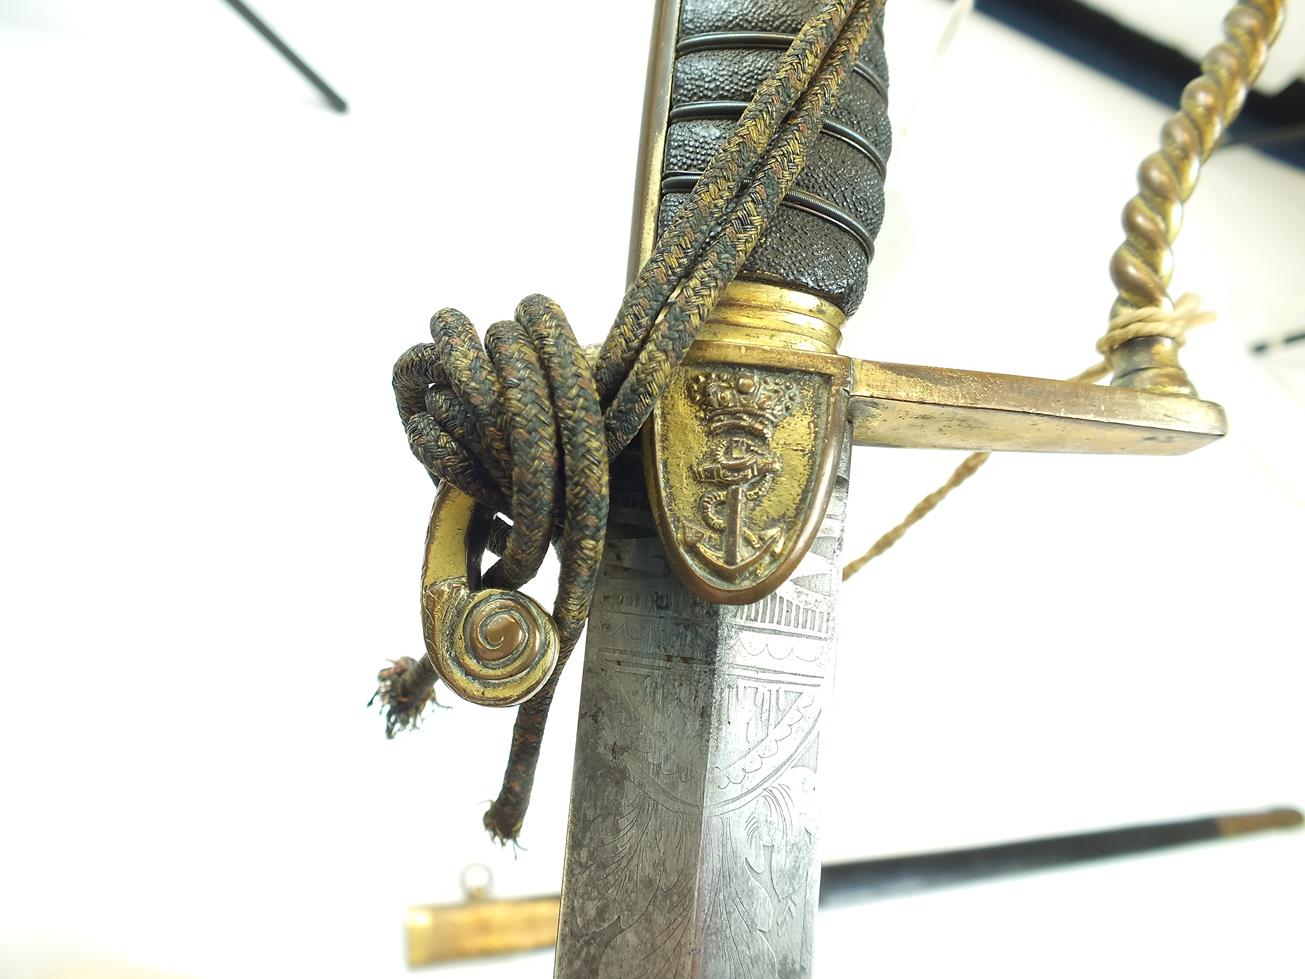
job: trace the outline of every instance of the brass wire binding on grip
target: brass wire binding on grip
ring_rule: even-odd
[[[1202,74],[1185,86],[1179,108],[1162,127],[1160,149],[1143,159],[1138,172],[1139,191],[1125,206],[1122,222],[1127,237],[1111,258],[1110,275],[1119,293],[1109,314],[1112,323],[1130,311],[1155,309],[1161,325],[1173,307],[1168,292],[1173,270],[1172,246],[1181,227],[1183,205],[1193,193],[1202,164],[1213,154],[1225,130],[1241,112],[1249,89],[1264,67],[1269,47],[1282,29],[1285,0],[1247,0],[1234,5],[1223,21],[1225,39],[1209,51],[1201,63]],[[1159,329],[1154,334],[1139,336],[1105,350],[1115,385],[1192,396],[1197,392],[1177,359],[1180,343]]]

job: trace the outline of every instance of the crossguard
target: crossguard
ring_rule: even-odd
[[[1227,433],[1226,415],[1220,405],[1188,396],[1062,380],[853,360],[849,418],[855,445],[940,448],[968,450],[1149,455],[1180,455],[1215,441]]]
[[[674,374],[645,431],[645,467],[653,512],[668,560],[678,577],[697,594],[716,603],[747,604],[764,599],[796,569],[817,535],[845,439],[856,445],[1010,451],[1174,455],[1190,451],[1225,435],[1226,420],[1221,406],[1179,394],[1017,376],[856,360],[835,353],[843,315],[814,297],[764,282],[735,282]]]
[[[529,699],[550,679],[558,661],[559,643],[556,622],[536,601],[517,591],[479,587],[479,565],[489,513],[466,494],[445,483],[438,492],[430,518],[423,571],[422,606],[423,632],[428,655],[441,679],[461,698],[486,706],[512,706]]]

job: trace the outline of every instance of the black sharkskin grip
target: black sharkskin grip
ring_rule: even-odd
[[[824,297],[851,315],[864,296],[868,267],[884,212],[884,174],[892,142],[887,110],[887,67],[883,51],[882,4],[869,37],[792,191],[740,274],[741,279],[772,282]],[[822,8],[822,0],[684,0],[681,12],[665,148],[660,219],[663,228],[725,138],[729,135],[760,81],[774,68],[803,22]]]

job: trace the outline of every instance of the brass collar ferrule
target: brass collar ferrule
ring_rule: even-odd
[[[699,334],[699,340],[739,343],[762,347],[832,354],[837,352],[846,316],[837,306],[817,296],[773,283],[737,280],[729,285]]]

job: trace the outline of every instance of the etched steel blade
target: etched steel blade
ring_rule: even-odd
[[[876,30],[861,52],[851,85],[809,159],[818,161],[808,190],[840,196],[852,185],[859,220],[830,221],[837,207],[783,207],[740,279],[731,284],[667,389],[678,406],[614,467],[607,547],[588,625],[555,969],[557,979],[805,979],[810,976],[819,879],[816,776],[821,725],[830,701],[850,444],[844,375],[828,369],[845,315],[859,302],[871,249],[847,228],[878,229],[888,131],[882,37]],[[758,69],[774,65],[800,25],[821,10],[821,0],[657,0],[645,106],[630,274],[648,259],[657,231],[737,117]],[[714,588],[704,589],[699,564],[718,572]],[[647,484],[663,512],[655,520]]]
[[[672,574],[649,513],[638,457],[627,456],[614,477],[611,527],[586,645],[555,974],[560,979],[800,979],[811,974],[813,924],[819,885],[817,771],[820,729],[830,700],[835,648],[835,617],[847,491],[848,442],[845,442],[829,506],[813,545],[792,576],[771,595],[752,605],[715,605],[695,596]]]

